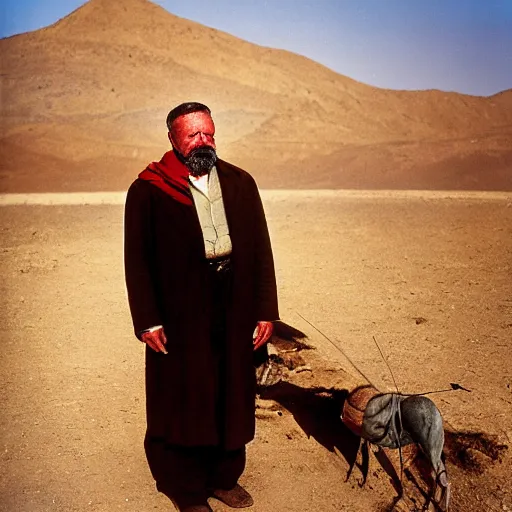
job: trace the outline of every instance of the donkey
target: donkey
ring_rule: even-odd
[[[443,421],[440,413],[433,401],[423,395],[406,395],[399,393],[380,393],[371,385],[358,387],[350,393],[343,407],[342,421],[350,430],[367,442],[383,447],[400,450],[400,460],[402,466],[401,447],[413,443],[417,443],[429,459],[435,474],[435,483],[425,505],[425,511],[433,498],[437,489],[437,484],[441,484],[442,490],[439,504],[442,510],[448,511],[450,496],[450,488],[445,465],[442,459],[442,454],[444,443]],[[350,468],[347,479],[350,475],[352,468]]]
[[[439,505],[444,511],[448,510],[450,498],[450,486],[442,454],[444,443],[444,434],[442,417],[435,404],[423,394],[409,395],[398,392],[398,388],[392,371],[374,335],[373,340],[393,379],[397,393],[380,393],[340,346],[334,342],[312,323],[299,313],[296,313],[342,354],[352,366],[369,384],[357,387],[350,393],[345,401],[341,417],[342,421],[352,432],[365,441],[365,447],[369,443],[393,449],[399,448],[401,468],[403,470],[401,447],[413,443],[418,444],[429,459],[435,474],[435,483],[424,507],[425,511],[434,497],[439,483],[442,488]],[[451,384],[451,390],[460,389],[468,390],[457,384]],[[347,473],[347,481],[352,471],[355,460]],[[448,391],[442,390],[434,392]]]

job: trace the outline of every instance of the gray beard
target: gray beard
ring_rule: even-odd
[[[184,158],[184,162],[192,176],[198,177],[209,173],[214,166],[217,160],[216,152],[212,147],[206,146],[202,146],[193,150],[188,156]]]

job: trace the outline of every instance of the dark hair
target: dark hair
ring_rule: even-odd
[[[172,109],[167,116],[166,122],[169,132],[175,119],[181,116],[195,112],[204,111],[211,115],[211,111],[206,105],[196,102],[187,102],[179,105]]]

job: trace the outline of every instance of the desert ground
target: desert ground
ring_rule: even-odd
[[[241,481],[255,497],[254,512],[344,511],[361,512],[389,510],[397,493],[391,479],[372,452],[367,484],[361,488],[362,468],[357,464],[349,482],[345,478],[359,441],[342,425],[339,415],[346,392],[364,381],[344,355],[302,318],[306,319],[328,336],[380,390],[394,390],[393,380],[371,337],[376,337],[402,392],[412,393],[445,389],[455,382],[466,389],[430,395],[443,414],[446,433],[445,455],[452,488],[452,512],[492,512],[512,510],[511,470],[512,414],[512,193],[446,195],[430,193],[267,192],[263,194],[275,254],[282,322],[305,334],[299,341],[276,337],[275,343],[283,355],[301,363],[282,368],[282,381],[262,391],[257,405],[257,437],[248,449],[248,465]],[[133,336],[124,286],[122,244],[123,204],[4,205],[0,209],[2,282],[1,419],[0,510],[12,512],[48,512],[173,511],[167,497],[157,493],[147,467],[142,444],[145,426],[143,375],[145,349]],[[396,504],[395,510],[420,511],[428,481],[420,459],[408,463],[404,478],[405,497]],[[216,512],[229,510],[212,498],[211,505]],[[398,469],[396,454],[387,454]]]

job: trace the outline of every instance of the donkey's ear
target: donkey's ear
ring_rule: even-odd
[[[472,391],[466,388],[457,383],[450,383],[452,390],[463,390],[467,392],[471,392]]]

